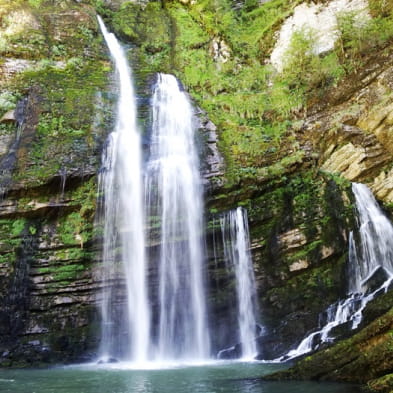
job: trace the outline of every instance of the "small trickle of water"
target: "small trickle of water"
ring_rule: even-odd
[[[378,295],[387,291],[393,280],[393,227],[391,223],[383,213],[372,193],[364,184],[352,183],[352,190],[355,197],[359,231],[358,241],[355,240],[353,232],[350,233],[349,242],[348,294],[347,298],[328,307],[326,322],[320,330],[312,333],[303,340],[296,349],[290,351],[278,360],[286,360],[294,358],[316,349],[320,343],[329,342],[335,340],[331,335],[332,328],[349,322],[352,329],[356,329],[362,320],[362,313],[367,304]]]
[[[158,361],[178,359],[208,359],[210,350],[210,340],[206,318],[206,293],[204,285],[203,268],[204,251],[202,239],[203,214],[202,187],[199,170],[199,163],[195,141],[192,107],[185,93],[181,90],[175,77],[171,75],[159,74],[154,90],[152,102],[153,122],[150,157],[147,167],[146,192],[148,205],[150,209],[149,216],[156,216],[160,223],[159,234],[160,252],[159,250],[158,328],[156,334],[155,353],[154,358]]]
[[[118,357],[142,364],[148,359],[150,326],[147,293],[144,225],[143,186],[141,164],[141,139],[136,123],[136,106],[131,74],[124,51],[114,35],[108,32],[102,21],[98,16],[99,24],[115,64],[118,78],[119,94],[115,128],[108,138],[102,161],[102,168],[100,178],[100,191],[103,195],[103,211],[104,233],[103,269],[102,330],[101,354],[103,358]],[[123,282],[126,287],[127,299],[121,299],[121,288]]]
[[[60,191],[59,202],[63,202],[64,200],[65,188],[67,176],[67,169],[65,168],[61,168],[59,172],[60,178]]]
[[[236,285],[238,314],[238,339],[241,346],[241,358],[247,360],[254,359],[257,354],[256,335],[258,327],[255,316],[255,280],[252,262],[249,250],[250,249],[247,214],[246,210],[240,207],[229,212],[221,217],[221,225],[224,248],[224,255],[228,269],[234,270]]]

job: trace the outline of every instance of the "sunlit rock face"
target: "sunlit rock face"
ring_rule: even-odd
[[[319,155],[319,166],[326,172],[339,174],[351,181],[366,182],[372,190],[376,197],[386,203],[390,203],[393,199],[393,173],[387,165],[391,160],[393,136],[392,119],[391,113],[393,102],[391,88],[393,81],[393,68],[387,63],[386,67],[379,67],[356,82],[359,86],[346,100],[323,111],[314,116],[310,116],[305,123],[306,134],[310,136]]]
[[[367,1],[363,0],[335,0],[326,5],[322,4],[306,3],[301,4],[295,8],[293,15],[286,20],[279,31],[278,39],[271,55],[271,62],[278,71],[282,71],[285,61],[285,54],[289,47],[292,35],[295,31],[304,30],[305,34],[312,36],[314,43],[314,53],[318,54],[326,52],[332,49],[338,37],[337,24],[337,17],[341,14],[353,11],[358,12],[359,24],[363,18],[368,18],[367,6]]]

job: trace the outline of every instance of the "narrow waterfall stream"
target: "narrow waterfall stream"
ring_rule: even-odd
[[[249,253],[250,246],[247,215],[246,210],[239,207],[235,210],[230,211],[222,216],[220,220],[223,244],[224,246],[224,257],[226,261],[228,270],[234,270],[236,285],[237,304],[238,342],[240,345],[240,358],[244,360],[253,360],[257,354],[256,336],[258,327],[255,315],[256,308],[255,299],[255,280],[250,252]],[[235,350],[233,347],[229,349],[220,351],[218,357],[224,357],[225,353]]]
[[[158,217],[160,224],[159,234],[160,246],[158,260],[158,327],[155,340],[155,359],[161,361],[178,359],[194,361],[208,358],[210,353],[210,341],[206,318],[206,293],[203,275],[204,254],[202,236],[203,217],[202,186],[200,177],[198,155],[196,150],[193,120],[193,109],[186,95],[181,89],[175,77],[171,75],[159,74],[157,82],[154,88],[152,103],[153,118],[150,157],[147,165],[146,196],[151,216]]]
[[[363,184],[353,183],[352,188],[355,197],[358,222],[358,240],[355,240],[354,232],[350,233],[349,242],[348,297],[329,306],[326,312],[326,321],[320,329],[305,337],[297,347],[278,360],[283,361],[297,357],[316,349],[320,343],[329,342],[335,340],[331,335],[332,328],[350,322],[352,330],[357,328],[362,319],[362,313],[366,305],[378,295],[388,290],[393,280],[393,225],[383,213],[369,188]]]
[[[136,109],[135,98],[130,71],[125,54],[115,36],[108,32],[101,19],[98,17],[99,24],[115,64],[119,86],[116,122],[115,128],[109,136],[103,156],[103,164],[100,179],[100,191],[104,196],[103,210],[104,230],[103,262],[104,266],[104,286],[102,306],[102,333],[101,356],[105,359],[112,357],[118,357],[139,363],[143,363],[148,359],[150,323],[147,291],[144,220],[142,166],[140,134],[136,124]],[[124,276],[127,297],[124,302],[119,300]]]

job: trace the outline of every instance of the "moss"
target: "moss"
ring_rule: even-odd
[[[23,148],[18,150],[18,167],[14,173],[14,179],[25,184],[39,185],[44,183],[61,169],[69,169],[82,166],[86,155],[94,156],[96,145],[101,142],[97,139],[97,129],[103,126],[95,124],[96,129],[92,129],[95,122],[97,94],[106,88],[110,68],[102,50],[102,36],[98,32],[94,9],[90,6],[72,1],[64,1],[60,2],[46,1],[30,3],[26,1],[15,1],[13,7],[0,6],[4,13],[3,28],[7,27],[7,17],[12,21],[14,11],[21,12],[22,17],[15,26],[20,28],[14,36],[6,39],[15,39],[15,43],[6,46],[21,53],[6,53],[7,56],[19,58],[23,57],[31,61],[31,67],[19,73],[9,75],[3,83],[6,89],[0,100],[0,111],[15,107],[15,101],[35,86],[39,86],[40,96],[35,102],[34,109],[39,115],[37,133],[33,137],[31,129],[28,142],[23,146],[26,134],[22,129],[22,142]],[[29,119],[24,128],[34,126]],[[24,18],[31,22],[24,24]],[[0,36],[4,30],[0,29]],[[109,122],[107,116],[104,121]]]
[[[6,261],[13,262],[16,257],[15,253],[17,249],[20,245],[22,241],[23,237],[23,233],[25,229],[26,225],[26,220],[22,218],[23,219],[0,219],[0,235],[1,241],[0,250],[5,262]]]
[[[262,299],[264,303],[269,304],[269,310],[274,309],[274,318],[279,318],[285,316],[290,312],[294,312],[298,310],[308,310],[308,312],[318,315],[326,306],[337,300],[337,294],[340,293],[341,281],[341,273],[342,267],[345,262],[345,257],[335,264],[325,265],[305,270],[301,274],[289,279],[285,281],[285,285],[268,290],[264,295]]]
[[[76,189],[66,193],[65,198],[71,199],[70,204],[74,206],[79,207],[79,214],[86,220],[92,221],[94,217],[96,211],[97,197],[97,181],[96,177],[92,177],[85,181]]]
[[[392,14],[393,10],[393,1],[391,0],[383,1],[385,0],[369,0],[369,6],[372,16],[377,17],[388,17]]]
[[[124,3],[118,11],[114,12],[110,21],[116,34],[121,38],[126,40],[134,45],[133,52],[132,56],[138,64],[138,73],[142,72],[146,72],[150,73],[167,70],[169,72],[171,64],[171,23],[167,15],[160,2],[154,1],[143,5],[135,3],[129,2]]]
[[[54,280],[58,281],[75,280],[78,276],[79,274],[85,270],[85,266],[80,264],[74,264],[70,265],[66,265],[62,266],[57,269],[56,270],[53,276]]]
[[[15,237],[21,235],[24,229],[26,224],[26,220],[24,219],[18,219],[12,222],[11,236]]]
[[[22,180],[31,184],[43,184],[48,178],[56,176],[61,168],[65,170],[83,165],[86,155],[93,155],[96,143],[96,130],[92,128],[96,114],[96,109],[95,105],[97,92],[104,88],[107,79],[106,62],[98,63],[84,63],[81,68],[67,67],[63,70],[50,67],[42,70],[26,72],[22,75],[19,83],[22,88],[31,84],[40,86],[40,113],[36,133],[31,142],[25,157],[19,161],[14,177],[18,181]]]
[[[63,217],[59,222],[58,230],[60,238],[63,243],[67,245],[75,245],[77,244],[83,247],[83,244],[88,240],[91,235],[91,226],[92,224],[84,220],[79,212],[73,212],[67,216]]]
[[[390,393],[393,389],[393,374],[388,374],[379,378],[369,381],[367,385],[371,392]]]

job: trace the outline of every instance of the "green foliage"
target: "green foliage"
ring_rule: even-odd
[[[162,7],[160,2],[149,2],[143,5],[131,2],[124,2],[117,12],[113,13],[112,24],[114,30],[118,36],[134,44],[138,45],[139,68],[143,70],[148,68],[151,72],[158,71],[163,71],[163,69],[169,69],[170,65],[170,55],[171,49],[170,44],[171,38],[170,23]]]
[[[60,168],[66,169],[70,167],[74,168],[78,165],[82,166],[88,152],[93,150],[95,146],[94,134],[96,130],[92,128],[96,114],[96,109],[95,105],[97,92],[105,86],[107,79],[107,64],[103,62],[85,62],[77,60],[69,63],[65,69],[61,69],[50,67],[33,71],[26,71],[19,80],[20,89],[35,84],[40,86],[42,99],[41,104],[41,112],[36,135],[25,160],[34,164],[24,167],[20,161],[19,166],[14,175],[15,179],[23,178],[31,183],[43,183],[48,177],[56,175]]]
[[[0,244],[0,263],[5,263],[10,264],[14,262],[16,258],[16,250],[21,244],[23,237],[24,231],[26,227],[27,221],[23,218],[19,219],[0,219],[0,237],[2,240]]]
[[[0,94],[0,112],[5,112],[9,110],[14,109],[16,106],[17,101],[20,99],[20,95],[14,93],[10,91],[2,91]]]
[[[11,236],[16,237],[16,236],[20,236],[24,229],[26,224],[26,220],[24,219],[18,219],[13,221],[11,231]]]
[[[278,114],[285,117],[289,116],[294,109],[299,109],[306,105],[307,99],[317,91],[321,95],[326,88],[336,84],[339,79],[346,73],[340,63],[338,57],[334,52],[323,56],[317,55],[314,47],[315,43],[315,31],[308,29],[302,29],[294,32],[288,49],[284,57],[284,66],[282,72],[276,76],[274,85],[272,89],[272,108],[277,110]]]
[[[378,16],[371,19],[367,19],[354,12],[345,12],[337,16],[337,21],[339,33],[339,38],[337,42],[337,50],[347,71],[351,71],[362,64],[361,55],[370,50],[374,50],[383,46],[393,37],[393,20],[389,17]]]
[[[69,245],[80,244],[81,248],[88,239],[90,235],[91,223],[83,219],[80,212],[74,212],[66,216],[62,219],[59,224],[58,231],[60,236],[60,240],[65,244]]]
[[[393,388],[393,374],[388,374],[383,376],[376,379],[372,380],[367,383],[367,386],[370,392],[385,393],[391,392]]]
[[[224,153],[228,167],[227,174],[234,179],[247,168],[255,168],[265,164],[267,155],[279,151],[282,136],[286,133],[289,123],[268,119],[268,114],[274,104],[268,88],[271,78],[271,69],[267,66],[262,66],[257,55],[259,45],[252,41],[257,35],[262,42],[262,36],[258,34],[265,22],[278,20],[286,6],[284,1],[274,1],[276,7],[264,5],[259,8],[266,10],[249,16],[245,11],[240,16],[233,12],[229,2],[205,0],[185,9],[178,3],[169,5],[168,12],[173,19],[176,30],[174,46],[175,66],[181,73],[180,78],[221,131],[220,148]],[[223,63],[216,63],[212,57],[211,37],[217,37],[225,42],[232,51],[231,59]],[[233,53],[242,57],[233,59]]]
[[[122,5],[122,6],[118,12],[114,14],[112,21],[113,26],[116,32],[122,36],[126,38],[132,42],[138,40],[139,36],[136,30],[137,26],[137,17],[141,7],[137,3],[127,2]]]
[[[113,12],[108,5],[108,3],[104,0],[91,0],[96,10],[97,14],[101,16],[102,17],[110,18],[113,17]]]
[[[77,129],[66,127],[65,123],[65,119],[62,115],[59,117],[54,117],[50,114],[44,114],[40,119],[37,129],[38,136],[63,137],[79,137],[84,136],[86,131],[82,129]]]
[[[65,263],[60,265],[58,263],[47,267],[41,267],[37,269],[40,274],[48,274],[53,275],[53,280],[58,281],[64,281],[75,280],[79,274],[86,270],[86,268],[83,264],[77,263],[66,263],[62,262]],[[69,258],[67,252],[70,251],[70,252],[75,250],[70,249],[65,252],[63,252],[59,255],[56,256],[58,261],[62,259],[64,260],[71,259],[75,258]],[[80,250],[76,250],[77,252]]]
[[[373,17],[391,17],[393,10],[393,1],[391,0],[369,0],[368,2],[370,11]]]
[[[67,265],[61,270],[56,272],[54,276],[54,280],[59,281],[69,280],[73,280],[76,279],[79,273],[80,272],[84,270],[84,266],[82,265],[77,265],[75,266],[71,265]],[[65,268],[70,267],[67,269]]]
[[[337,49],[322,55],[315,54],[315,32],[303,29],[294,34],[286,56],[283,72],[275,74],[269,65],[264,65],[263,61],[273,45],[273,35],[282,20],[290,14],[297,3],[277,0],[258,6],[252,1],[247,2],[240,12],[235,13],[227,1],[202,0],[191,6],[183,7],[179,3],[167,5],[168,11],[174,21],[176,28],[175,43],[175,66],[180,72],[180,77],[195,98],[221,130],[220,147],[225,154],[229,175],[236,177],[247,168],[258,168],[266,164],[265,156],[274,150],[278,159],[283,147],[291,143],[286,136],[292,120],[314,103],[324,97],[329,89],[336,87],[339,81],[353,69],[353,58],[374,45],[383,46],[390,39],[392,19],[380,16],[360,24],[353,23],[357,16],[348,14],[347,20],[338,21],[342,31],[341,40],[345,43],[341,52]],[[231,52],[231,59],[225,63],[216,63],[212,58],[211,39],[223,40]],[[276,126],[284,121],[285,126]]]
[[[340,266],[327,266],[323,265],[304,271],[302,275],[297,275],[287,281],[285,286],[275,288],[267,291],[266,297],[273,306],[277,305],[276,310],[282,309],[282,304],[289,304],[295,301],[299,305],[303,304],[305,308],[311,312],[319,311],[328,304],[336,300],[337,293],[340,283],[340,274],[336,273],[340,270]],[[339,265],[344,261],[340,261]]]
[[[307,244],[298,251],[297,251],[289,256],[288,260],[293,262],[297,262],[297,261],[306,259],[308,261],[317,259],[317,256],[320,249],[323,245],[323,241],[321,240],[317,240]],[[311,285],[311,286],[315,286],[316,284],[315,280],[314,278],[309,281]],[[331,282],[330,278],[327,282],[329,285]]]

